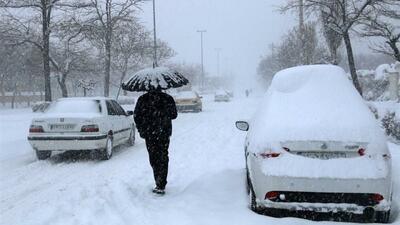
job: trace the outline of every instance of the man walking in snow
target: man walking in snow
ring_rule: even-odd
[[[134,111],[134,119],[140,136],[145,139],[149,157],[150,164],[153,169],[153,172],[156,186],[153,190],[154,193],[159,194],[164,194],[167,181],[169,156],[168,158],[168,150],[170,141],[170,137],[172,134],[172,120],[177,119],[177,112],[174,99],[169,95],[158,90],[154,91],[150,91],[139,98]]]

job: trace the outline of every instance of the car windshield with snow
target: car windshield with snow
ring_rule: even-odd
[[[47,111],[36,118],[32,119],[31,125],[29,131],[28,140],[35,151],[38,159],[42,160],[50,157],[53,151],[62,151],[97,150],[102,159],[107,159],[111,158],[114,147],[123,143],[134,144],[135,136],[135,127],[131,112],[127,112],[113,99],[101,98],[70,98],[60,99],[51,104]]]
[[[277,73],[258,111],[249,123],[241,121],[237,122],[237,127],[241,130],[248,131],[245,146],[247,181],[252,210],[280,215],[287,213],[304,213],[315,212],[328,214],[337,213],[350,213],[355,218],[368,219],[368,221],[387,222],[390,214],[392,193],[391,166],[391,158],[384,135],[368,108],[342,69],[335,66],[321,65],[290,68]]]

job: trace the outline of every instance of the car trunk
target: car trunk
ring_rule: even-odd
[[[346,158],[350,158],[362,156],[366,154],[366,148],[369,143],[361,142],[350,142],[328,141],[290,141],[281,143],[282,147],[287,151],[292,154],[293,154],[309,158],[322,159],[328,160],[329,159]]]
[[[81,131],[82,123],[88,122],[91,120],[87,119],[74,117],[63,117],[59,116],[61,117],[52,117],[40,120],[35,120],[34,123],[42,125],[43,129],[45,133],[76,133]]]

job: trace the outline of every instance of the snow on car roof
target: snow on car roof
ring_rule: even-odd
[[[195,92],[193,91],[181,91],[183,92],[179,92],[175,97],[178,99],[188,99],[197,98],[197,96]]]
[[[291,68],[281,71],[276,74],[260,108],[250,123],[249,138],[251,151],[260,152],[286,141],[306,141],[310,140],[356,142],[367,142],[370,149],[386,149],[385,138],[374,117],[344,72],[340,67],[329,65],[316,65],[312,66],[304,66]]]
[[[99,96],[97,97],[75,97],[61,98],[56,100],[59,101],[66,101],[83,100],[114,100],[114,99],[107,97],[103,97]]]

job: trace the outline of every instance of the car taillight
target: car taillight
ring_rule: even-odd
[[[366,150],[364,148],[360,148],[358,151],[358,153],[360,156],[364,156],[366,154]]]
[[[99,128],[98,125],[84,125],[83,127],[82,125],[81,132],[99,132]]]
[[[266,199],[273,201],[276,200],[279,196],[279,192],[273,191],[271,192],[267,192],[265,196],[265,200]]]
[[[376,203],[380,203],[383,199],[384,201],[384,197],[382,195],[378,194],[374,194],[370,196],[371,200]]]
[[[42,126],[38,125],[31,125],[29,131],[31,133],[43,133],[44,131]]]
[[[280,156],[282,154],[278,153],[275,153],[271,152],[269,153],[260,153],[260,156],[264,158],[276,158]]]

